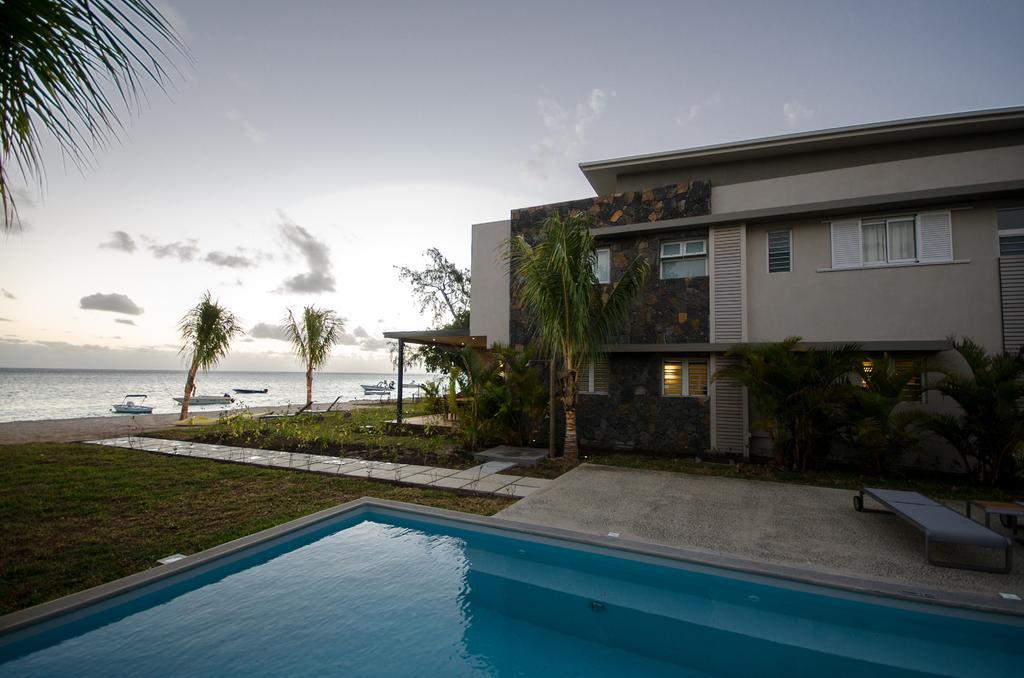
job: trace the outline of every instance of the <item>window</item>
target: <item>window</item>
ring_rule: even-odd
[[[865,264],[882,263],[911,262],[916,260],[916,231],[915,220],[912,216],[904,218],[862,221],[861,226],[863,256],[862,260]]]
[[[900,399],[905,401],[914,402],[924,402],[923,374],[914,374],[909,380],[903,389],[900,394]],[[909,373],[915,369],[915,364],[913,360],[909,359],[895,359],[894,366],[897,374]],[[871,374],[874,369],[874,360],[868,358],[863,361],[863,369],[865,374]],[[868,384],[862,376],[861,381],[861,387],[866,389]]]
[[[783,272],[790,272],[792,264],[791,256],[792,238],[791,230],[783,230],[779,231],[768,231],[767,236],[768,258],[768,273]]]
[[[1024,255],[1024,208],[996,210],[996,214],[999,237],[999,250],[1000,256],[1009,256]]]
[[[661,279],[674,279],[707,276],[707,243],[705,239],[695,240],[668,242],[661,244]]]
[[[596,252],[595,273],[598,283],[605,284],[610,283],[611,275],[611,258],[609,249],[598,249]]]
[[[609,383],[609,364],[607,358],[601,358],[596,361],[592,361],[582,368],[578,375],[580,392],[584,393],[593,394],[607,394]]]
[[[896,264],[901,265],[919,263],[948,262],[953,261],[951,219],[950,211],[893,217],[862,219],[848,219],[831,222],[832,268],[850,268]],[[1020,245],[1024,254],[1024,237]]]
[[[706,361],[696,360],[664,360],[663,364],[662,385],[662,396],[679,396],[702,397],[708,394],[708,365]]]

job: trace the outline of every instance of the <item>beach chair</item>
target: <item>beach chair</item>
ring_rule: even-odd
[[[916,492],[867,488],[863,488],[853,498],[855,510],[859,512],[890,513],[896,514],[924,533],[925,537],[925,553],[928,563],[939,566],[1009,574],[1012,568],[1012,541],[956,511]],[[998,568],[937,560],[932,556],[931,549],[933,543],[939,543],[997,549],[1004,553],[1004,567]],[[887,509],[883,510],[864,508],[864,496],[869,497]]]

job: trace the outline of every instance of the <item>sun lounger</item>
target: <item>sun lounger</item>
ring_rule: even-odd
[[[952,509],[915,492],[867,488],[863,488],[854,498],[854,506],[857,511],[869,512],[894,513],[925,533],[925,552],[928,562],[933,565],[993,572],[1009,573],[1012,568],[1012,541]],[[935,560],[931,554],[931,545],[936,542],[940,543],[1000,549],[1004,552],[1005,565],[1003,569]],[[865,494],[889,510],[883,511],[863,507]]]

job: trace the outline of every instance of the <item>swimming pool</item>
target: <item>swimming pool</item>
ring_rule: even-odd
[[[366,500],[258,535],[152,571],[3,620],[9,631],[0,638],[0,676],[218,675],[473,676],[487,675],[572,676],[921,675],[1008,676],[1024,667],[1024,618],[881,598],[700,565],[648,553],[503,527],[500,522]]]

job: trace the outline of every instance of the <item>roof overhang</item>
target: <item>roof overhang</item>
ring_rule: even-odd
[[[388,339],[402,340],[406,343],[439,346],[455,348],[469,347],[476,348],[487,348],[487,337],[483,335],[470,335],[469,329],[448,329],[446,330],[405,331],[384,332],[383,336]]]
[[[670,170],[700,165],[705,165],[867,145],[943,137],[1024,129],[1024,107],[982,110],[842,127],[664,152],[580,163],[579,167],[599,196],[615,192],[618,175]]]

